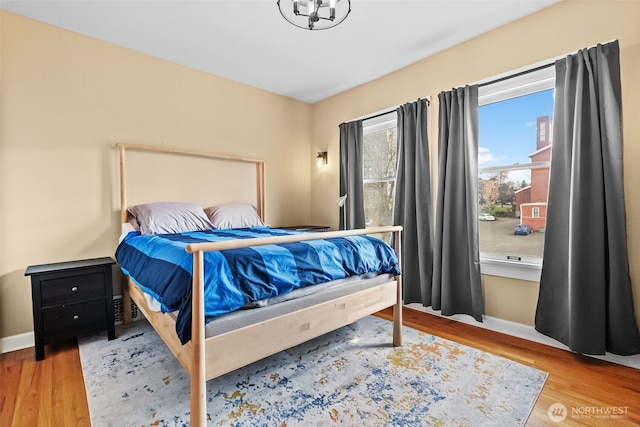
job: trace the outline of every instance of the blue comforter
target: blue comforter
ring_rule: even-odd
[[[394,251],[383,241],[370,236],[347,237],[207,252],[204,254],[205,290],[205,317],[210,318],[236,310],[252,302],[285,294],[295,289],[356,275],[371,273],[388,273],[399,275],[400,271]],[[185,250],[187,244],[191,243],[297,234],[291,230],[261,228],[215,230],[161,235],[142,235],[138,232],[130,232],[122,241],[116,250],[116,258],[123,272],[130,277],[146,292],[154,296],[161,304],[163,311],[179,311],[176,324],[176,331],[183,345],[191,339],[191,278],[193,256]]]

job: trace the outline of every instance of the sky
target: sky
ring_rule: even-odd
[[[537,117],[553,115],[553,89],[544,91],[499,102],[479,107],[479,168],[484,167],[506,165],[518,163],[528,163],[532,160],[527,156],[536,150],[536,121]]]

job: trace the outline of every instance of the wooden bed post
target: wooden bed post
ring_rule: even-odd
[[[393,321],[394,325],[393,330],[393,346],[402,346],[402,311],[403,301],[402,280],[401,276],[396,276],[395,278],[397,282],[397,301],[393,309]],[[398,260],[398,264],[402,266],[401,259],[401,231],[394,231],[394,249]]]
[[[125,183],[126,176],[125,172],[126,168],[125,161],[125,147],[122,145],[118,145],[119,153],[119,163],[120,169],[119,173],[120,183],[120,200],[121,220],[121,224],[127,223],[127,211],[126,188],[126,181]]]
[[[258,215],[262,220],[265,224],[267,222],[266,218],[265,203],[265,162],[256,162],[256,177],[257,181],[256,185],[257,191],[257,211]]]
[[[203,251],[197,251],[193,253],[193,276],[192,299],[192,357],[190,377],[191,382],[190,395],[190,427],[206,427],[206,389],[205,366],[205,327],[204,304],[204,276]]]
[[[118,144],[119,156],[120,197],[121,224],[127,223],[127,211],[126,188],[126,181],[125,147]],[[123,320],[123,324],[129,324],[132,322],[131,299],[129,291],[129,277],[122,275],[121,286],[122,297],[121,301]]]

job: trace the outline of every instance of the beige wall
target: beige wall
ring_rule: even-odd
[[[0,244],[0,338],[32,331],[31,284],[24,274],[27,265],[113,255],[119,234],[117,158],[114,143],[120,141],[156,144],[240,155],[266,160],[267,169],[267,221],[274,225],[309,222],[310,218],[309,186],[312,157],[309,134],[311,106],[307,104],[154,58],[0,10],[2,117],[1,143]]]
[[[337,126],[341,123],[427,96],[431,97],[431,144],[432,164],[436,160],[438,95],[441,91],[469,84],[603,42],[619,39],[621,50],[625,151],[625,169],[629,254],[636,312],[640,321],[640,186],[634,185],[640,181],[640,124],[640,29],[640,1],[565,1],[440,53],[394,73],[313,105],[313,124],[312,147],[328,149],[330,159],[337,158],[339,151]],[[533,326],[538,288],[538,283],[483,276],[487,314],[493,316]],[[330,171],[312,169],[311,205],[312,221],[337,226],[339,215],[335,201],[339,195],[339,173],[337,164],[332,163]]]

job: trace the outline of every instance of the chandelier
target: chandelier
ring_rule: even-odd
[[[350,0],[278,0],[277,2],[280,12],[285,19],[292,24],[300,28],[312,30],[319,30],[334,27],[344,21],[351,11]]]

